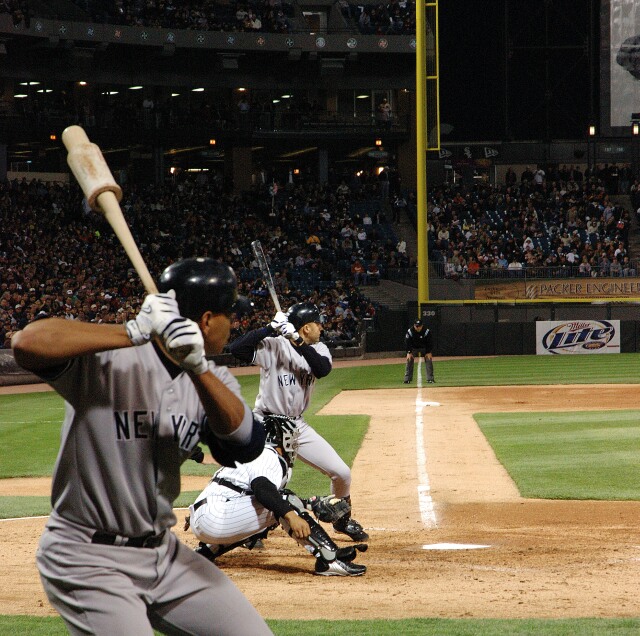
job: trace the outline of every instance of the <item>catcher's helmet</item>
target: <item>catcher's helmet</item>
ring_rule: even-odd
[[[299,431],[293,420],[283,415],[270,414],[264,418],[263,423],[266,433],[266,443],[274,447],[280,447],[288,461],[289,465],[292,465],[297,455]]]
[[[197,322],[206,311],[229,314],[237,310],[239,305],[247,300],[242,297],[238,299],[236,275],[230,267],[211,258],[196,257],[178,261],[168,266],[162,273],[158,282],[158,288],[160,292],[166,292],[174,288],[179,308],[182,315]]]
[[[320,312],[317,306],[310,302],[302,302],[293,305],[287,312],[287,316],[289,321],[296,329],[300,329],[304,325],[311,322],[320,322]]]

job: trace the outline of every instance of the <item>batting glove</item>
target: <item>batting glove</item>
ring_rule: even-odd
[[[139,346],[145,344],[149,342],[151,338],[151,333],[147,331],[142,331],[139,325],[136,320],[129,320],[125,325],[126,331],[128,336],[130,340],[134,346]]]
[[[301,340],[301,338],[299,334],[295,328],[292,323],[288,322],[281,326],[279,330],[281,335],[290,340],[297,342]]]
[[[166,328],[163,335],[164,344],[168,354],[182,368],[197,375],[205,373],[209,368],[204,351],[204,339],[198,325],[192,320],[182,317],[173,320]]]
[[[142,334],[148,334],[151,336],[159,336],[164,337],[164,332],[169,325],[176,319],[181,317],[177,302],[175,299],[175,290],[170,290],[166,293],[150,294],[146,296],[140,311],[135,320]]]
[[[280,331],[281,327],[288,322],[287,316],[282,311],[278,311],[275,315],[273,319],[270,324],[271,328],[275,331]]]

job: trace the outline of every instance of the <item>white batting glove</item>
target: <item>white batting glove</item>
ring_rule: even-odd
[[[151,340],[151,335],[150,331],[143,331],[139,325],[136,320],[129,320],[125,325],[126,331],[129,338],[134,346],[139,346],[147,343]]]
[[[273,319],[270,324],[271,328],[275,331],[279,331],[284,324],[288,322],[287,316],[282,311],[278,311],[275,315]]]
[[[147,295],[139,313],[135,320],[142,334],[149,334],[150,336],[159,336],[163,337],[163,333],[169,324],[174,320],[181,317],[177,302],[175,299],[175,290],[170,290],[165,293],[151,294]]]
[[[294,341],[300,338],[299,334],[291,322],[287,322],[282,325],[279,329],[280,334],[286,338]]]
[[[163,335],[164,345],[168,354],[180,367],[197,375],[205,373],[209,367],[204,351],[204,338],[198,325],[192,320],[183,317],[179,317],[171,322],[167,327]]]

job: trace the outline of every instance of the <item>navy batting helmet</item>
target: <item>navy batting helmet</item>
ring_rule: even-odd
[[[263,423],[266,433],[266,443],[274,447],[280,447],[288,460],[290,466],[297,457],[299,431],[294,421],[287,417],[282,415],[269,414],[264,418]]]
[[[320,312],[317,306],[310,302],[302,302],[293,305],[288,311],[287,316],[290,323],[298,330],[304,325],[311,322],[320,322]]]
[[[236,275],[233,270],[227,265],[210,258],[197,257],[184,259],[176,262],[167,267],[162,273],[158,282],[158,288],[160,292],[166,292],[174,288],[179,308],[182,315],[197,322],[206,311],[229,314],[237,310],[240,301],[247,301],[243,298],[238,299]]]

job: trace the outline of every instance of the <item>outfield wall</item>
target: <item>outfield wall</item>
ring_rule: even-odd
[[[416,303],[408,303],[406,308],[381,308],[376,315],[376,331],[367,334],[366,353],[370,355],[375,352],[404,350],[404,335],[419,313],[434,335],[434,352],[435,357],[450,356],[536,355],[536,322],[541,321],[619,321],[620,353],[634,353],[640,351],[640,311],[637,305],[612,303],[511,303],[507,304],[489,303],[458,303],[422,305],[420,313]]]

